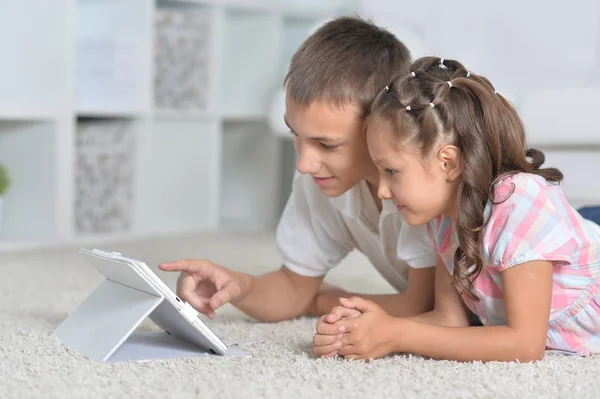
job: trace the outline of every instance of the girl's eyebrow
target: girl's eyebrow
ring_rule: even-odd
[[[390,161],[386,158],[378,158],[372,161],[377,165],[381,165],[390,163],[388,162]]]

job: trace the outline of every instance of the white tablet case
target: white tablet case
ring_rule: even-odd
[[[104,362],[137,361],[145,361],[194,356],[249,356],[245,352],[229,347],[201,321],[196,310],[179,298],[142,262],[123,257],[120,253],[81,249],[81,251],[94,267],[107,278],[54,330],[55,335],[68,347],[78,351],[88,358]],[[158,332],[134,332],[147,316],[164,331]]]

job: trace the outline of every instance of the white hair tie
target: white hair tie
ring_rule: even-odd
[[[448,84],[449,88],[452,88],[453,86],[452,82],[450,81],[445,82]]]
[[[431,102],[431,103],[428,104],[433,108],[436,106]]]
[[[416,77],[416,73],[414,72],[415,71],[411,72],[411,75],[414,77]]]
[[[409,105],[404,108],[408,111],[412,110],[411,109],[411,106]]]
[[[467,73],[466,77],[468,78],[470,75],[470,71],[467,71]]]

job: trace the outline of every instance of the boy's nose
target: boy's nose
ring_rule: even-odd
[[[311,154],[307,151],[300,151],[296,164],[296,168],[300,173],[305,174],[314,174],[318,172],[320,168],[320,164],[319,160],[315,156],[311,156]]]

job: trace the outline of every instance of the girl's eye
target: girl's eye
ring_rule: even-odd
[[[327,150],[333,150],[337,148],[339,146],[335,145],[327,145],[323,143],[320,143],[323,148]]]
[[[390,176],[395,174],[398,171],[386,168],[385,171],[386,174],[390,175]]]

